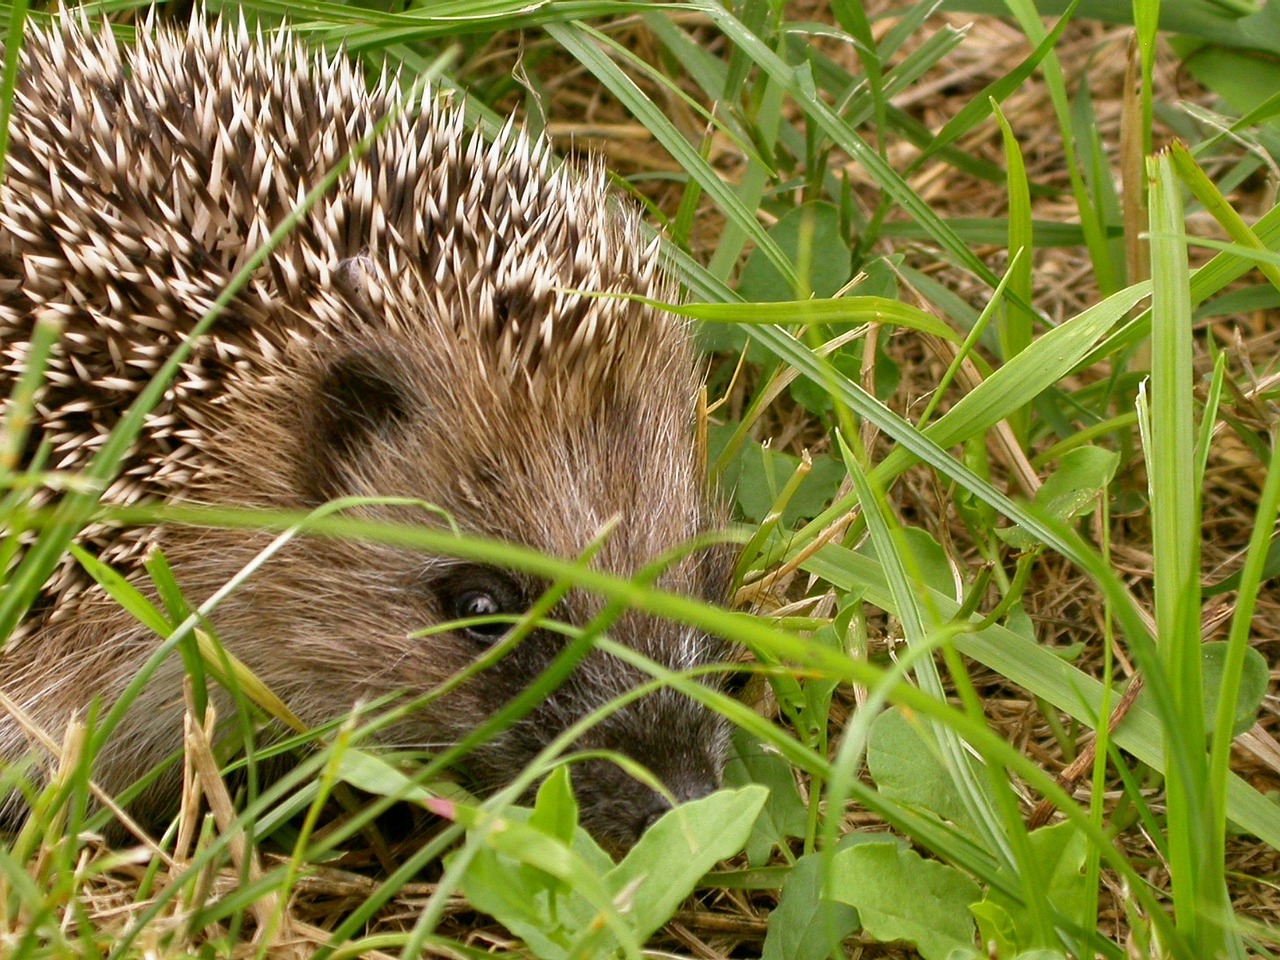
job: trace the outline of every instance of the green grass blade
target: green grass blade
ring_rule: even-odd
[[[0,77],[0,179],[4,176],[6,158],[9,139],[9,123],[18,69],[25,22],[29,0],[16,0],[10,8],[4,47],[5,52],[3,73]]]
[[[743,230],[765,253],[770,262],[793,288],[800,284],[793,264],[758,222],[753,213],[709,165],[666,116],[598,46],[602,38],[598,33],[579,23],[546,24],[546,31],[610,90],[655,137],[739,229]]]
[[[1167,770],[1170,871],[1178,928],[1207,957],[1224,948],[1231,929],[1215,914],[1229,903],[1222,881],[1222,866],[1212,862],[1216,818],[1208,788],[1208,761],[1201,744],[1205,723],[1201,669],[1200,594],[1200,509],[1193,400],[1192,308],[1181,199],[1172,159],[1165,153],[1149,161],[1152,297],[1152,359],[1150,433],[1147,454],[1153,533],[1155,611],[1160,658],[1167,672],[1179,724],[1165,731],[1168,752],[1182,754],[1182,763]]]
[[[1000,625],[991,625],[979,632],[958,636],[955,644],[964,653],[1049,702],[1077,720],[1091,726],[1097,723],[1105,693],[1101,683],[1044,647]],[[828,545],[804,563],[802,567],[844,590],[864,589],[867,601],[894,614],[895,602],[882,568],[874,561],[842,547]],[[1275,816],[1274,804],[1242,779],[1233,774],[1228,785],[1228,814],[1234,822],[1271,845],[1280,847],[1280,819]],[[1133,709],[1113,735],[1115,744],[1157,770],[1167,769],[1161,720],[1141,704]],[[945,617],[953,617],[960,608],[958,601],[932,590],[928,601]],[[1120,586],[1118,580],[1107,589],[1112,595]]]
[[[999,279],[952,231],[891,166],[884,161],[840,116],[821,100],[808,95],[793,69],[767,47],[726,10],[708,0],[694,0],[693,5],[718,25],[730,40],[746,51],[753,61],[796,100],[829,138],[856,159],[888,194],[929,231],[931,237],[961,265],[993,288]]]
[[[1003,359],[1007,362],[1025,350],[1031,343],[1034,314],[1022,305],[1032,303],[1032,260],[1034,248],[1030,201],[1026,169],[1016,137],[996,103],[992,100],[991,107],[1001,129],[1008,176],[1008,250],[1019,259],[1009,267],[1008,287],[1011,297],[1005,300],[998,327]],[[1010,413],[1009,421],[1019,442],[1025,447],[1030,425],[1030,408],[1022,407]]]
[[[1078,166],[1071,131],[1071,113],[1061,66],[1054,52],[1050,50],[1041,62],[1041,72],[1057,117],[1067,170],[1098,286],[1104,295],[1114,292],[1117,288],[1116,278],[1099,213],[1094,207]],[[1036,8],[1030,0],[1006,0],[1006,5],[1032,43],[1039,44],[1047,34]]]
[[[970,131],[995,112],[1002,127],[1005,123],[997,108],[1009,95],[1022,86],[1053,48],[1073,16],[1079,0],[1073,0],[1068,8],[1051,31],[1045,34],[1032,52],[1011,71],[992,82],[981,91],[944,125],[933,142],[912,165],[913,169],[920,166],[938,151]]]
[[[1141,106],[1143,155],[1150,155],[1152,151],[1153,77],[1156,42],[1159,20],[1161,0],[1133,0],[1133,13],[1141,66]]]
[[[915,657],[913,671],[922,690],[944,702],[947,695],[934,659],[927,652],[935,647],[929,634],[945,626],[936,611],[928,608],[929,593],[924,590],[919,573],[902,541],[901,531],[894,520],[882,493],[846,448],[845,462],[849,465],[849,475],[859,499],[875,551],[895,600],[895,609],[909,647],[926,654]],[[925,728],[933,737],[971,821],[978,827],[982,839],[1002,862],[1012,869],[1014,856],[993,805],[989,791],[985,788],[963,746],[953,730],[940,724],[928,724]]]
[[[1174,141],[1166,151],[1179,178],[1187,187],[1195,198],[1214,218],[1223,228],[1235,243],[1261,252],[1270,252],[1256,234],[1243,220],[1200,167],[1184,144]],[[1280,265],[1269,259],[1260,258],[1255,261],[1259,271],[1280,291]]]

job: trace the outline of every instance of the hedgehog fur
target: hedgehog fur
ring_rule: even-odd
[[[34,322],[52,316],[64,325],[37,399],[38,424],[27,455],[46,442],[50,471],[83,469],[139,391],[274,229],[381,122],[385,126],[259,267],[187,359],[102,499],[109,505],[167,502],[305,509],[342,495],[411,498],[441,507],[463,530],[574,558],[613,520],[594,564],[624,577],[714,524],[691,431],[700,376],[684,323],[633,300],[577,292],[674,296],[635,215],[611,199],[599,165],[551,168],[547,145],[508,125],[493,143],[465,130],[462,111],[430,95],[407,107],[396,78],[367,83],[345,57],[322,58],[282,30],[271,37],[196,17],[185,30],[145,24],[130,44],[65,13],[52,27],[27,27],[14,99],[5,179],[0,188],[0,377],[5,395],[25,367]],[[458,630],[418,640],[418,630],[467,612],[521,612],[546,585],[519,574],[369,543],[299,537],[225,599],[210,618],[221,640],[312,725],[387,693],[420,696],[485,652],[494,630]],[[0,689],[54,736],[96,696],[110,704],[158,643],[68,559],[0,657]],[[618,710],[579,742],[585,748],[618,750],[648,766],[682,799],[715,788],[726,738],[718,717],[667,689]],[[193,603],[209,597],[266,544],[266,533],[94,524],[79,542],[146,590],[141,563],[158,545]],[[594,651],[545,703],[463,763],[481,788],[498,786],[573,722],[644,679],[618,661]],[[433,750],[454,742],[525,687],[562,646],[551,632],[537,630],[494,666],[387,731],[388,746]],[[173,658],[160,669],[99,758],[94,773],[106,788],[119,791],[180,745],[181,665]],[[597,834],[626,842],[666,804],[603,760],[574,768],[585,821]],[[610,634],[670,668],[689,669],[721,658],[721,644],[695,630],[624,612]],[[727,588],[727,558],[714,549],[675,561],[658,580],[666,588],[719,601]],[[601,600],[573,590],[555,608],[556,617],[582,626],[602,609]],[[178,787],[171,773],[135,803],[144,818],[169,810]],[[18,723],[0,714],[0,761],[29,749]],[[356,515],[417,524],[432,520],[422,509],[363,506]]]

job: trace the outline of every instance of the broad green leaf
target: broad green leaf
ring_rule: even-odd
[[[752,785],[733,791],[723,790],[671,810],[647,830],[627,856],[606,878],[608,888],[616,896],[626,891],[630,900],[628,918],[641,941],[667,921],[704,875],[717,863],[741,851],[768,797],[768,790],[763,786]]]
[[[866,757],[868,769],[880,793],[885,796],[933,813],[940,818],[972,831],[972,824],[950,774],[916,728],[898,708],[887,708],[873,721]]]
[[[483,843],[463,877],[462,890],[472,904],[499,919],[543,960],[574,956],[610,956],[623,932],[631,945],[641,943],[670,917],[714,864],[741,851],[769,793],[765,787],[753,785],[734,791],[724,790],[671,810],[648,830],[619,865],[614,866],[580,827],[570,846],[531,827],[529,811],[512,809],[500,817],[458,804],[460,822],[484,831],[474,835]]]
[[[1280,66],[1272,60],[1236,49],[1183,42],[1177,48],[1187,69],[1199,82],[1225,100],[1232,112],[1239,114],[1248,113],[1267,101],[1276,91],[1280,82]],[[1280,17],[1275,24],[1280,28]]]
[[[383,796],[396,796],[408,800],[420,802],[437,799],[438,794],[424,786],[416,783],[382,758],[362,750],[349,748],[343,751],[338,764],[338,775],[341,780],[367,793]]]
[[[1088,512],[1098,503],[1099,496],[1105,492],[1114,476],[1120,461],[1119,453],[1095,446],[1086,446],[1069,451],[1061,457],[1058,469],[1046,479],[1036,494],[1036,501],[1050,516],[1065,521]]]
[[[722,486],[733,492],[733,497],[743,517],[757,523],[765,519],[773,508],[778,494],[801,463],[800,458],[763,446],[755,441],[747,441],[729,463],[721,479]],[[788,529],[798,521],[819,514],[829,503],[846,474],[842,465],[829,457],[821,457],[813,461],[811,469],[783,510],[779,525]],[[712,426],[709,432],[709,456],[713,461],[734,433],[734,424]]]
[[[1058,469],[1048,477],[1036,493],[1035,504],[1049,516],[1064,523],[1092,511],[1104,495],[1119,464],[1119,453],[1094,446],[1087,446],[1070,450],[1061,457]],[[995,530],[1001,539],[1018,549],[1029,550],[1040,542],[1019,526]]]
[[[1060,918],[1076,921],[1081,915],[1086,898],[1084,867],[1087,850],[1085,838],[1071,823],[1060,823],[1031,832],[1028,837],[1042,876],[1048,883],[1043,895]],[[1046,949],[1049,945],[1036,942],[1036,930],[1026,906],[994,889],[988,892],[984,903],[994,904],[1014,927],[1013,942],[1023,948]]]
[[[647,934],[636,936],[628,913],[614,902],[605,875],[613,863],[580,827],[569,844],[550,836],[530,825],[531,811],[513,807],[499,816],[468,805],[456,804],[457,820],[469,827],[471,842],[479,844],[462,876],[461,890],[472,905],[496,918],[523,940],[541,960],[557,960],[574,955],[574,945],[585,937],[616,944],[620,937],[634,948]],[[461,851],[446,859],[448,865]]]
[[[847,240],[841,235],[839,212],[832,204],[813,202],[787,211],[768,231],[778,246],[797,266],[799,288],[780,273],[758,247],[749,255],[740,275],[738,289],[744,299],[752,302],[804,300],[810,297],[831,298],[852,278],[851,251]]]
[[[561,765],[545,778],[537,792],[534,807],[527,821],[531,827],[564,844],[572,843],[578,827],[578,805],[571,786],[568,766]],[[539,875],[535,878],[549,886],[554,893],[561,894],[568,892],[568,888],[560,881],[543,874],[534,867],[522,864],[518,873],[524,874],[534,870]]]
[[[915,943],[924,960],[944,960],[953,949],[971,949],[974,941],[974,921],[968,907],[981,899],[981,890],[971,879],[950,866],[924,858],[891,842],[860,844],[834,854],[832,883],[828,888],[833,898],[857,908],[864,931],[881,941],[906,940]]]
[[[462,892],[473,907],[497,919],[509,930],[521,938],[529,949],[542,960],[555,960],[567,956],[576,931],[568,929],[557,919],[553,900],[555,893],[549,883],[539,882],[537,873],[516,867],[509,859],[488,848],[478,851],[464,874]]]
[[[1240,681],[1236,689],[1236,712],[1232,726],[1232,737],[1237,736],[1253,725],[1268,687],[1269,675],[1267,661],[1260,652],[1251,646],[1246,646]],[[1215,723],[1215,713],[1221,696],[1223,669],[1230,648],[1226,642],[1216,641],[1203,644],[1201,648],[1201,660],[1204,688],[1205,732],[1212,733]],[[1139,696],[1139,703],[1144,703],[1149,694],[1145,689]]]
[[[823,960],[831,955],[831,947],[859,928],[858,912],[846,904],[823,899],[823,858],[821,854],[810,854],[800,858],[792,867],[782,888],[777,906],[769,916],[768,928],[763,949],[762,960]]]
[[[998,957],[1013,957],[1017,953],[1018,935],[1013,919],[1004,908],[988,899],[969,906],[970,910],[977,922],[980,942],[988,946],[991,955]]]
[[[761,785],[768,789],[768,799],[755,823],[746,847],[749,865],[758,866],[766,862],[774,847],[791,837],[803,837],[807,828],[808,811],[797,787],[794,768],[784,757],[738,729],[733,737],[734,749],[724,772],[725,786]]]
[[[822,386],[806,378],[797,378],[789,386],[790,395],[811,413],[819,415],[830,412],[834,407],[834,403],[829,392]],[[861,376],[861,357],[857,351],[841,349],[828,357],[833,368],[852,380]],[[877,395],[882,399],[889,395],[882,391],[882,383],[877,365]]]

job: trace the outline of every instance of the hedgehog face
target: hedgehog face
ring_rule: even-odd
[[[291,360],[290,390],[257,394],[255,414],[242,430],[262,430],[264,404],[280,433],[220,472],[242,490],[209,490],[212,500],[238,499],[242,492],[276,489],[282,506],[311,506],[342,496],[409,498],[439,507],[463,530],[572,560],[602,536],[593,565],[625,578],[714,525],[691,438],[696,373],[683,335],[657,339],[645,358],[677,381],[666,385],[645,367],[611,368],[586,397],[579,371],[521,371],[519,377],[493,368],[494,355],[446,330],[423,337],[422,327],[443,325],[436,317],[373,325],[353,308],[362,326],[351,337],[322,344]],[[286,575],[267,569],[224,603],[216,622],[223,637],[311,723],[323,722],[390,691],[418,697],[486,653],[506,633],[506,625],[477,626],[418,640],[412,634],[440,622],[483,615],[524,613],[548,586],[518,573],[370,545],[315,539],[291,545]],[[716,789],[727,740],[723,720],[684,695],[662,689],[610,714],[577,743],[578,749],[618,751],[649,768],[681,801]],[[482,789],[499,787],[572,724],[650,679],[613,657],[593,650],[556,691],[508,731],[465,758],[466,771]],[[390,746],[431,749],[455,742],[519,694],[554,661],[566,643],[561,632],[535,630],[495,664],[388,733]],[[606,760],[577,764],[574,779],[586,823],[600,839],[629,844],[667,804]],[[723,644],[690,628],[629,611],[610,624],[607,635],[671,669],[686,670],[723,660]],[[727,591],[731,560],[721,548],[672,561],[657,582],[662,588],[719,603]],[[550,618],[581,628],[602,612],[601,599],[575,589],[557,603]],[[368,516],[410,523],[440,522],[437,515],[410,507],[368,507]],[[634,319],[665,333],[672,322],[639,310]],[[276,637],[274,654],[264,656],[252,646],[263,633]],[[250,450],[229,427],[221,450]],[[264,444],[288,452],[282,460],[261,455]]]

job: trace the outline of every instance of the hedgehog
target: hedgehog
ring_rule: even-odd
[[[145,24],[130,43],[66,14],[50,27],[27,26],[13,102],[6,176],[0,190],[0,349],[5,396],[25,369],[34,323],[55,317],[63,328],[40,385],[27,463],[43,443],[49,472],[81,470],[150,378],[276,228],[343,161],[350,163],[251,275],[180,369],[101,500],[107,505],[184,504],[306,510],[340,497],[371,498],[348,513],[385,522],[436,523],[571,559],[599,539],[592,566],[625,578],[720,524],[720,508],[708,491],[694,430],[703,374],[686,322],[643,303],[677,296],[636,213],[610,194],[599,162],[553,165],[549,145],[510,122],[493,141],[466,130],[463,110],[433,95],[407,100],[394,76],[367,82],[345,57],[317,55],[293,36],[195,16],[186,28]],[[510,623],[487,622],[423,635],[423,629],[460,619],[524,613],[548,584],[512,570],[358,540],[299,536],[222,600],[209,619],[221,642],[313,727],[384,697],[418,698],[492,650]],[[576,741],[594,757],[572,765],[584,827],[625,846],[669,806],[717,789],[728,742],[724,720],[685,694],[659,688],[618,709]],[[0,654],[0,691],[54,738],[95,699],[110,707],[160,641],[67,559]],[[143,562],[159,549],[193,605],[212,595],[272,539],[265,533],[164,524],[132,527],[95,523],[77,541],[155,599]],[[462,774],[481,791],[495,790],[568,727],[648,678],[635,668],[594,649],[544,702],[461,762]],[[537,628],[498,661],[381,733],[384,747],[432,751],[451,746],[522,691],[564,647],[560,634]],[[96,782],[118,793],[181,746],[182,662],[165,660],[95,760]],[[723,640],[631,610],[611,623],[609,636],[670,669],[686,671],[724,661]],[[717,603],[726,597],[732,560],[717,546],[679,552],[656,580],[658,587]],[[160,822],[174,808],[181,778],[173,763],[131,806],[142,820]],[[554,618],[582,627],[605,607],[601,598],[573,589],[555,604]],[[31,744],[14,718],[0,711],[0,762],[28,755]],[[667,790],[642,787],[598,751],[615,751],[648,768]]]

